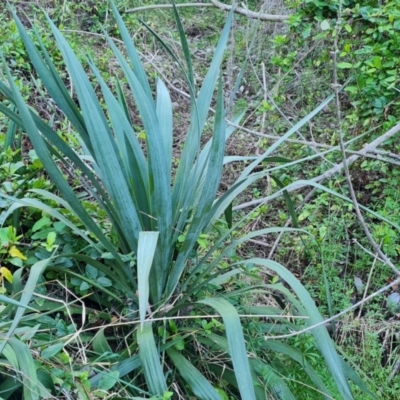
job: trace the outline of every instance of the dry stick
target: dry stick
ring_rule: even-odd
[[[365,253],[370,255],[372,257],[378,261],[384,263],[384,260],[380,259],[377,254],[372,253],[372,252],[367,249],[357,241],[358,240],[353,238],[352,241],[352,243],[356,245],[362,249]]]
[[[379,161],[387,162],[396,165],[400,165],[400,156],[390,152],[377,149],[370,149],[367,153],[358,151],[346,149],[346,153],[352,154],[375,159]],[[296,144],[309,146],[310,147],[330,149],[336,149],[340,151],[340,146],[334,146],[313,141],[302,140],[296,139],[287,139],[286,142]],[[261,133],[261,132],[249,129],[237,124],[235,124],[228,120],[226,120],[227,123],[235,128],[254,135],[260,137],[267,138],[265,139],[279,140],[281,137],[274,135]],[[379,156],[393,158],[394,160],[379,157]],[[368,153],[373,153],[377,155],[375,156],[373,155]]]
[[[249,18],[262,20],[266,21],[277,22],[281,22],[286,20],[290,17],[287,15],[281,15],[267,14],[254,12],[244,8],[235,7],[234,12],[245,16]],[[233,7],[220,2],[216,0],[210,0],[212,3],[196,3],[176,4],[176,7],[216,7],[224,11],[230,11]],[[146,11],[152,9],[164,9],[173,8],[173,5],[167,4],[163,4],[159,5],[154,5],[138,7],[131,9],[125,10],[125,13],[130,13],[141,12]]]
[[[373,151],[380,145],[388,139],[396,134],[400,131],[400,123],[372,142],[367,145],[361,150],[357,154],[350,157],[346,160],[347,166],[351,165],[358,159],[362,156],[365,156],[369,153]],[[341,171],[344,167],[343,162],[341,162],[330,169],[324,173],[308,181],[310,182],[319,183],[334,175],[336,173]],[[254,206],[262,203],[266,203],[280,196],[280,191],[278,193],[264,198],[258,199],[248,202],[242,204],[234,207],[233,210],[238,210]],[[306,183],[301,183],[299,184],[295,184],[286,189],[289,193],[303,188],[310,185]]]
[[[267,99],[268,97],[266,80],[265,63],[263,62],[261,63],[262,71],[262,84],[264,95],[264,102],[267,103]],[[265,109],[262,116],[261,129],[261,133],[264,134],[265,130],[266,111]]]
[[[159,4],[157,5],[152,5],[137,7],[130,9],[125,10],[124,13],[136,13],[154,9],[170,9],[174,8],[172,4]],[[178,8],[184,8],[209,7],[215,7],[215,5],[211,3],[186,3],[184,4],[176,4],[174,5]]]
[[[341,112],[340,108],[341,106],[339,96],[339,91],[340,85],[338,84],[337,69],[337,54],[339,54],[338,43],[338,39],[341,28],[341,11],[342,3],[340,0],[339,4],[338,17],[336,27],[336,33],[334,41],[334,51],[332,52],[333,60],[333,87],[336,99],[336,108],[338,128],[339,140],[343,158],[343,167],[353,205],[359,222],[363,228],[364,232],[373,248],[380,258],[384,260],[385,264],[389,266],[395,274],[400,276],[400,272],[398,269],[383,252],[372,236],[361,212],[356,196],[352,183],[345,150],[343,136],[341,121]]]
[[[395,363],[390,374],[388,378],[388,383],[390,383],[393,379],[396,374],[397,374],[400,369],[400,360],[398,359]]]
[[[340,317],[357,308],[373,298],[377,296],[391,288],[396,285],[400,284],[400,278],[397,279],[368,296],[362,300],[344,310],[339,313],[316,324],[307,327],[303,329],[289,334],[276,336],[265,336],[264,338],[265,340],[276,339],[283,339],[299,335],[326,324]]]
[[[375,150],[375,153],[378,155],[382,155],[386,157],[390,157],[395,159],[400,160],[400,156],[394,153],[384,151],[380,150],[376,149],[378,150]]]
[[[378,259],[378,255],[376,254],[371,268],[368,277],[364,292],[363,296],[363,300],[366,298],[367,292],[369,288],[373,272],[375,268],[376,263]],[[359,318],[361,317],[362,313],[363,305],[361,305],[359,310],[358,317]]]

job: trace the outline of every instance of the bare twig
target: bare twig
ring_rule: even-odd
[[[400,363],[399,356],[397,356],[397,360],[394,365],[390,374],[388,378],[388,383],[390,383],[393,379],[396,374],[397,374],[400,369]]]
[[[341,28],[341,22],[342,0],[339,1],[338,18],[336,24],[336,33],[334,41],[334,51],[332,52],[333,64],[333,88],[335,93],[338,130],[339,141],[343,157],[343,167],[348,186],[349,191],[356,215],[359,222],[363,229],[365,234],[374,250],[385,263],[385,264],[389,266],[395,274],[400,275],[400,271],[391,261],[381,249],[374,239],[365,221],[360,209],[352,183],[347,159],[344,144],[341,119],[341,107],[339,95],[339,91],[340,85],[338,84],[337,67],[337,56],[340,52],[338,46],[338,40]]]
[[[269,247],[267,248],[271,247],[271,245],[267,243],[257,240],[251,239],[250,239],[247,241],[264,247]]]
[[[384,134],[379,137],[359,151],[357,155],[353,155],[346,160],[348,166],[354,163],[358,159],[362,156],[364,156],[373,151],[380,145],[388,139],[396,134],[400,131],[400,123],[399,123]],[[308,181],[311,182],[320,183],[329,178],[335,174],[342,171],[344,167],[342,162],[337,164],[330,169],[324,173]],[[239,205],[234,207],[233,210],[237,210],[246,208],[254,206],[259,204],[268,202],[280,196],[280,191],[279,193],[264,198],[253,200],[249,202],[243,203]],[[291,185],[287,188],[285,188],[288,192],[292,192],[303,188],[309,186],[309,184],[305,182],[299,182],[301,183]]]
[[[368,301],[400,283],[400,278],[397,279],[368,296],[362,300],[335,315],[316,324],[307,327],[301,330],[288,334],[276,336],[265,336],[264,338],[265,340],[276,339],[282,339],[299,335],[326,324],[338,318],[359,307]]]
[[[373,148],[369,149],[366,153],[363,149],[363,151],[351,150],[346,148],[346,153],[352,154],[375,159],[379,161],[387,162],[396,165],[400,165],[400,156],[393,153]],[[316,148],[322,148],[330,150],[336,150],[340,151],[340,145],[334,146],[330,145],[313,141],[302,140],[294,139],[286,139],[286,142],[296,144],[303,145]],[[261,137],[268,139],[277,140],[281,139],[281,137],[275,135],[267,134],[257,131],[246,128],[243,126],[235,124],[228,120],[225,120],[228,124],[240,130],[256,136]],[[375,156],[371,154],[377,154]]]
[[[363,296],[363,300],[366,298],[367,292],[369,288],[370,284],[374,269],[375,269],[376,262],[378,259],[377,253],[374,258],[374,260],[369,273]],[[358,318],[360,318],[362,314],[363,304],[360,307],[358,315]]]
[[[125,10],[124,13],[137,13],[155,9],[172,9],[173,5],[171,4],[152,4],[154,5],[143,6]],[[183,3],[181,4],[174,4],[178,8],[198,8],[215,7],[215,5],[211,3]]]
[[[286,20],[290,17],[287,15],[278,15],[255,12],[249,10],[244,8],[236,7],[234,10],[234,12],[245,16],[249,18],[256,19],[273,22],[281,22]],[[216,7],[224,11],[230,11],[232,8],[232,6],[222,3],[216,0],[210,0],[212,3],[194,3],[176,4],[176,7]],[[153,5],[138,7],[130,9],[125,10],[125,13],[134,13],[141,12],[153,9],[164,9],[173,8],[173,4],[162,4],[158,5]]]

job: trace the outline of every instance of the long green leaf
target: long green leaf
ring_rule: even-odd
[[[131,36],[122,19],[113,1],[110,1],[111,6],[122,38],[123,40],[133,68],[140,84],[140,85],[144,92],[144,96],[148,99],[152,98],[152,93],[147,77],[146,72],[142,64],[139,56],[137,52],[135,47],[132,42]]]
[[[8,359],[11,355],[14,359],[13,363],[19,374],[23,384],[23,398],[27,400],[38,400],[44,396],[50,395],[39,382],[36,371],[36,366],[29,348],[26,344],[15,338],[8,338],[8,344],[4,349],[4,356]]]
[[[220,182],[222,171],[224,153],[225,133],[224,111],[223,102],[222,77],[220,76],[218,88],[217,105],[216,109],[214,133],[207,164],[203,166],[206,168],[205,178],[206,183],[203,187],[194,215],[181,250],[180,251],[176,262],[171,271],[168,282],[167,295],[172,294],[175,289],[183,270],[188,256],[195,245],[199,236],[208,224],[203,217],[208,214],[213,204]]]
[[[207,400],[221,400],[220,396],[209,382],[190,361],[180,354],[177,350],[172,347],[166,350],[169,357],[179,372],[182,377],[186,382],[197,398]]]
[[[343,369],[342,362],[334,347],[334,345],[324,325],[314,328],[312,331],[318,347],[321,353],[322,353],[336,383],[338,389],[344,399],[354,399]],[[309,317],[306,321],[309,326],[323,322],[323,319],[310,295],[304,287],[293,274],[281,265],[271,260],[267,260],[258,258],[255,258],[238,263],[238,265],[247,263],[260,265],[275,272],[290,285],[299,298]]]
[[[100,104],[85,72],[71,48],[52,21],[48,17],[48,22],[64,59],[72,79],[75,85],[82,112],[88,132],[95,156],[96,161],[101,171],[101,178],[114,202],[121,218],[121,223],[127,239],[131,247],[131,251],[135,251],[137,247],[138,233],[141,229],[140,219],[129,191],[126,173],[123,167],[121,158],[118,151],[112,134],[110,130]]]
[[[138,285],[139,291],[138,295],[139,301],[140,329],[143,329],[146,315],[149,304],[149,288],[150,284],[149,279],[150,273],[159,236],[159,232],[139,232],[139,239],[137,255],[137,263]]]
[[[19,307],[25,308],[31,311],[36,311],[35,309],[29,306],[18,301],[8,297],[0,294],[0,302],[14,306]],[[1,312],[0,315],[2,314]]]
[[[110,38],[108,38],[109,44],[118,60],[130,86],[142,119],[146,136],[147,151],[148,155],[149,175],[150,211],[152,218],[152,225],[151,230],[156,230],[160,232],[159,250],[156,255],[157,262],[155,264],[154,273],[158,274],[157,285],[157,291],[153,301],[157,302],[161,299],[167,277],[166,272],[170,261],[170,257],[173,250],[170,240],[172,225],[172,210],[170,188],[170,179],[166,173],[169,163],[166,159],[163,141],[160,137],[160,122],[158,119],[153,99],[147,96],[141,85],[139,80]]]
[[[41,49],[41,51],[47,63],[44,62],[35,45],[27,33],[23,25],[14,11],[11,9],[12,14],[18,28],[19,33],[23,41],[31,61],[41,80],[58,106],[64,113],[80,134],[87,146],[90,146],[83,118],[80,112],[76,106],[73,100],[70,96],[55,67],[35,27],[33,27],[33,31]]]
[[[1,55],[2,60],[5,68],[9,84],[12,90],[14,99],[22,120],[24,124],[24,128],[30,139],[41,161],[46,168],[47,171],[62,193],[64,198],[71,206],[79,217],[102,242],[108,250],[115,255],[116,260],[120,259],[114,248],[105,237],[103,233],[87,213],[72,190],[67,183],[50,155],[45,143],[34,122],[31,114],[12,78],[8,67],[5,62],[4,57]]]
[[[106,102],[108,112],[113,126],[113,130],[124,167],[130,193],[135,205],[135,209],[138,210],[137,216],[143,229],[151,229],[152,220],[150,217],[150,194],[148,176],[148,166],[142,150],[135,133],[123,108],[120,103],[116,100],[111,91],[107,86],[96,66],[91,62],[90,64],[101,86],[104,98]]]
[[[222,316],[226,331],[226,333],[235,374],[242,399],[253,400],[255,399],[254,385],[250,370],[241,323],[237,312],[233,306],[227,301],[221,298],[211,298],[209,299],[201,300],[199,303],[207,304],[216,310]]]
[[[185,209],[187,205],[184,200],[188,198],[188,193],[195,190],[191,177],[188,173],[191,169],[200,149],[200,136],[205,124],[216,82],[220,71],[220,67],[228,39],[233,17],[232,11],[229,15],[216,48],[213,59],[202,85],[196,103],[196,107],[192,105],[191,123],[182,155],[176,174],[173,191],[174,215],[178,215],[181,209]]]
[[[288,232],[296,232],[310,235],[310,233],[304,230],[300,230],[293,228],[283,228],[277,227],[271,228],[267,228],[260,230],[251,232],[243,236],[236,240],[228,246],[224,247],[218,256],[214,256],[212,261],[210,263],[208,260],[228,237],[231,232],[237,228],[244,219],[241,220],[219,239],[215,245],[211,248],[192,270],[188,278],[182,286],[183,293],[185,293],[183,299],[199,291],[205,285],[215,278],[208,273],[213,270],[221,261],[225,257],[231,253],[236,248],[246,241],[255,237],[275,233]],[[190,288],[185,287],[190,281]],[[207,279],[204,279],[206,275],[209,275]],[[219,271],[216,275],[217,277],[220,273]]]
[[[273,367],[259,359],[251,359],[250,364],[253,375],[256,377],[262,374],[262,379],[265,380],[268,389],[268,393],[272,398],[282,400],[298,400],[292,393],[284,379],[275,371]]]
[[[137,338],[139,349],[139,355],[142,363],[147,384],[151,394],[157,396],[162,396],[167,389],[165,378],[163,373],[159,355],[154,339],[152,328],[152,324],[149,322],[145,322],[142,329],[137,329]]]
[[[312,381],[317,389],[323,394],[325,399],[332,399],[332,397],[324,384],[322,380],[317,373],[311,366],[305,358],[303,353],[297,349],[285,343],[278,341],[268,340],[261,344],[263,348],[269,349],[274,352],[284,354],[288,356],[300,364],[305,373],[309,376]]]
[[[25,307],[18,307],[16,311],[15,315],[10,328],[7,333],[4,337],[4,341],[0,342],[0,354],[2,353],[7,342],[7,340],[11,338],[20,321],[23,316],[30,301],[37,284],[38,280],[46,268],[49,263],[51,259],[41,260],[35,263],[30,269],[29,276],[25,284],[24,289],[20,301]]]
[[[91,194],[99,203],[106,212],[119,235],[121,239],[121,247],[124,240],[123,235],[119,233],[120,229],[119,224],[116,218],[115,211],[109,199],[109,196],[105,194],[103,187],[99,183],[91,171],[80,158],[57,133],[52,130],[49,125],[38,116],[31,111],[31,115],[36,125],[45,138],[50,142],[80,169],[86,177],[90,180],[90,184],[87,187]],[[2,104],[0,104],[0,111],[24,129],[24,124],[19,116],[6,107]],[[10,90],[0,81],[0,89],[11,102],[15,105],[15,100]],[[64,157],[61,157],[49,143],[46,144],[50,152],[56,156],[61,162],[65,163]],[[93,185],[95,190],[91,190]],[[104,241],[104,238],[98,238]]]
[[[168,91],[164,83],[159,79],[157,81],[157,87],[156,110],[157,116],[159,121],[163,121],[160,124],[160,133],[164,146],[164,150],[166,155],[166,159],[168,163],[168,169],[166,172],[167,176],[171,179],[171,166],[173,157],[172,153],[173,137],[173,115],[172,104],[170,96]]]

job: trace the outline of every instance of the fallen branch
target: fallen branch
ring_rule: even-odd
[[[235,13],[240,14],[252,19],[275,22],[281,22],[287,20],[289,17],[289,15],[279,15],[260,13],[256,12],[243,8],[239,7],[235,7],[234,10]],[[216,7],[224,11],[231,11],[233,6],[228,5],[220,2],[216,0],[210,0],[212,3],[194,3],[176,4],[176,8],[187,7]],[[153,9],[164,9],[173,8],[173,4],[162,4],[158,5],[153,5],[138,7],[130,9],[125,10],[125,13],[134,13],[141,12]]]
[[[350,157],[346,160],[348,166],[352,164],[361,157],[365,156],[369,153],[373,152],[377,147],[400,131],[400,123],[399,123],[384,134],[376,139],[372,142],[367,145],[362,149],[358,151],[358,154]],[[320,183],[325,180],[329,178],[335,174],[341,171],[344,167],[343,162],[335,165],[330,169],[324,173],[314,178],[307,181],[308,182]],[[259,204],[269,202],[281,195],[280,191],[276,194],[263,198],[244,203],[234,207],[233,210],[238,210],[254,206]],[[302,182],[298,184],[293,184],[289,187],[284,189],[288,191],[288,192],[292,192],[308,186],[309,186],[309,183]]]
[[[125,10],[124,13],[135,13],[142,12],[154,9],[172,9],[173,5],[171,4],[154,4],[156,5],[152,5],[137,7],[130,9]],[[215,7],[215,5],[211,3],[184,3],[182,4],[176,4],[175,6],[178,8],[182,8],[209,7]]]
[[[276,336],[265,336],[264,339],[267,340],[271,340],[284,339],[295,336],[300,335],[318,327],[326,324],[334,320],[359,307],[364,304],[368,301],[377,296],[392,288],[400,283],[400,278],[394,279],[394,281],[378,290],[360,301],[333,316],[313,325],[307,327],[301,330],[288,334]]]
[[[393,153],[377,149],[370,149],[366,154],[359,151],[354,150],[346,149],[346,153],[362,156],[375,159],[379,161],[387,162],[396,165],[400,165],[400,156]],[[334,146],[312,141],[293,139],[287,139],[286,142],[296,144],[308,146],[312,148],[320,148],[330,150],[335,150],[340,151],[340,145]],[[269,134],[265,134],[257,131],[246,128],[241,125],[235,124],[228,120],[226,120],[227,123],[237,129],[256,136],[268,139],[274,140],[278,140],[282,137]],[[376,153],[376,156],[371,155]]]

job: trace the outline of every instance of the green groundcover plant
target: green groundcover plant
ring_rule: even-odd
[[[266,333],[280,325],[284,333],[320,323],[323,319],[306,289],[288,270],[278,263],[266,259],[232,260],[230,256],[236,247],[257,235],[280,232],[279,228],[263,229],[232,241],[232,203],[238,195],[269,171],[251,172],[260,163],[284,163],[286,159],[270,155],[282,142],[323,108],[333,97],[328,98],[262,155],[254,159],[230,188],[221,195],[217,195],[224,164],[238,160],[224,156],[224,144],[235,129],[226,125],[222,89],[221,66],[233,17],[231,13],[222,32],[209,68],[199,91],[195,85],[189,50],[178,13],[174,10],[185,61],[185,65],[162,43],[186,77],[191,99],[190,127],[175,169],[173,149],[173,109],[169,92],[160,78],[152,88],[131,38],[115,6],[111,4],[125,47],[126,59],[108,35],[104,33],[123,73],[142,123],[145,140],[141,143],[132,123],[124,81],[117,81],[114,90],[105,82],[92,59],[86,59],[91,71],[91,79],[65,39],[48,17],[48,21],[76,92],[76,99],[72,98],[56,69],[36,30],[32,29],[33,41],[13,10],[13,15],[33,67],[48,93],[71,124],[81,147],[73,148],[25,103],[3,58],[6,81],[0,83],[0,90],[7,100],[0,105],[0,111],[28,135],[45,170],[57,188],[59,195],[40,189],[31,189],[24,198],[14,198],[2,192],[0,196],[15,201],[3,216],[4,220],[21,207],[37,208],[63,223],[95,252],[96,257],[83,253],[57,255],[98,270],[113,283],[111,287],[103,287],[72,268],[56,267],[47,260],[41,260],[31,267],[26,289],[22,290],[20,278],[11,289],[11,294],[0,299],[9,306],[2,310],[2,316],[9,321],[1,328],[0,353],[25,377],[22,354],[29,359],[29,379],[22,380],[25,398],[40,398],[47,389],[51,393],[55,388],[43,381],[22,338],[7,342],[35,308],[30,308],[35,283],[46,268],[78,277],[104,296],[91,296],[101,309],[113,306],[121,311],[130,300],[130,330],[125,339],[129,349],[122,351],[100,330],[93,341],[93,353],[121,353],[111,367],[92,366],[88,385],[93,388],[111,389],[117,381],[134,396],[170,397],[176,381],[185,398],[216,399],[239,398],[249,400],[269,397],[285,399],[296,398],[277,362],[263,358],[262,353],[269,351],[287,357],[300,365],[311,384],[325,398],[332,398],[331,390],[346,399],[353,399],[349,379],[366,391],[364,384],[339,356],[325,327],[321,324],[311,331],[317,347],[332,378],[327,386],[298,350],[283,342],[268,340],[258,346],[260,354],[249,352],[246,346],[251,340],[246,323],[239,315],[251,313],[255,319],[267,314],[280,317],[288,307],[292,315],[304,317],[302,325],[283,318],[263,326]],[[280,276],[285,283],[246,285],[226,293],[217,290],[233,277],[245,275],[254,265]],[[62,173],[62,166],[72,167],[99,209],[107,216],[111,230],[104,230]],[[237,297],[261,294],[276,295],[278,307],[257,306],[247,307]],[[216,86],[214,126],[211,139],[202,147],[202,137]],[[210,232],[217,238],[208,248],[199,250],[199,240]],[[214,318],[200,330],[196,321],[214,313],[222,316],[222,324]],[[25,347],[22,353],[14,351],[16,344]],[[225,225],[223,230],[213,229],[219,224]],[[206,357],[198,348],[207,348]],[[24,272],[22,268],[15,273],[20,277]],[[36,389],[32,387],[32,382],[39,382]],[[225,214],[227,223],[220,222]],[[217,364],[211,360],[218,355]]]

